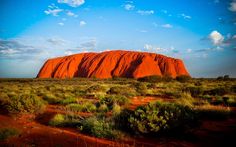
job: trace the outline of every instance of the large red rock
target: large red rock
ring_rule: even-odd
[[[137,78],[154,75],[164,76],[167,75],[173,77],[184,75],[190,76],[184,65],[183,61],[179,59],[176,59],[158,54],[145,52],[125,51],[118,50],[116,51],[109,51],[98,53],[84,53],[76,54],[68,56],[55,58],[51,59],[48,59],[39,72],[37,76],[39,78],[62,78],[85,77],[89,78],[92,77],[100,78],[123,77],[130,77]]]

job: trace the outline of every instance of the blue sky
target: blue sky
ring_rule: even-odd
[[[131,1],[115,0],[15,0],[0,0],[0,77],[35,77],[45,61],[49,58],[83,52],[99,52],[107,50],[115,50],[119,49],[152,52],[183,59],[188,70],[193,77],[215,77],[227,74],[232,77],[236,77],[236,1],[232,0],[160,0],[133,0]]]

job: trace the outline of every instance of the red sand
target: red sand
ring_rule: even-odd
[[[68,56],[55,58],[47,60],[36,77],[41,78],[61,78],[84,77],[108,78],[117,77],[127,77],[138,78],[153,75],[157,75],[162,76],[167,75],[173,77],[181,75],[185,75],[190,76],[184,65],[183,61],[179,59],[176,59],[169,57],[153,53],[142,52],[126,51],[116,50],[118,51],[110,51],[99,53],[86,53],[76,54]]]

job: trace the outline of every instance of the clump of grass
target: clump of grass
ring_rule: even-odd
[[[66,107],[67,109],[72,111],[79,112],[95,112],[97,108],[96,108],[95,104],[94,104],[91,102],[87,102],[80,104],[76,103],[68,104]]]
[[[67,105],[67,104],[76,103],[77,102],[77,98],[72,97],[68,97],[60,101],[60,104]]]
[[[184,92],[181,94],[181,98],[177,99],[176,102],[178,104],[190,107],[193,107],[195,102],[197,101],[192,97],[190,93]]]
[[[132,87],[128,86],[113,86],[115,87],[111,87],[109,91],[106,93],[114,95],[120,95],[128,97],[136,96],[137,94],[136,90]]]
[[[116,104],[113,104],[112,113],[114,116],[119,115],[121,112],[121,108],[118,104],[114,103]]]
[[[49,121],[49,125],[57,127],[67,127],[65,126],[72,127],[77,127],[80,123],[80,122],[83,118],[78,115],[72,115],[66,114],[68,115],[61,114],[57,114]]]
[[[65,122],[65,116],[62,114],[57,114],[49,121],[49,125],[54,126],[63,126]]]
[[[4,107],[9,111],[7,112],[14,113],[25,113],[23,112],[30,113],[39,113],[43,111],[45,107],[45,104],[43,100],[37,96],[32,94],[20,94],[20,95],[9,98],[11,99],[8,102],[4,104]]]
[[[231,109],[229,108],[231,107],[227,107],[217,106],[212,105],[208,104],[210,105],[197,106],[194,108],[195,110],[198,114],[200,118],[213,119],[227,119],[232,113]]]
[[[98,110],[97,108],[98,112],[100,112],[104,113],[109,111],[109,110],[108,106],[104,103],[105,104],[101,104],[98,108]]]
[[[2,141],[14,136],[18,136],[20,133],[20,131],[14,128],[1,128],[0,131],[0,141]]]

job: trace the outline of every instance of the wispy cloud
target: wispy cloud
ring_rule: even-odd
[[[61,9],[54,4],[50,4],[52,5],[49,5],[47,10],[44,11],[45,14],[54,16],[58,16],[59,13],[63,11],[63,9]]]
[[[56,2],[61,3],[63,3],[68,5],[72,7],[77,7],[83,5],[85,2],[85,0],[59,0]]]
[[[5,39],[0,39],[0,58],[8,58],[22,59],[26,60],[30,58],[32,58],[31,59],[40,54],[44,52],[44,51],[40,49],[33,46],[24,44],[20,41],[16,39],[9,39],[3,40]]]
[[[180,16],[178,17],[181,17],[187,20],[187,19],[191,19],[192,17],[183,13],[178,15]]]
[[[73,49],[69,49],[64,52],[66,53],[64,54],[69,55],[81,52],[86,52],[95,50],[97,45],[97,41],[96,38],[89,38],[91,39],[86,40],[88,39],[84,40],[84,42],[80,43],[78,46]]]
[[[63,22],[59,22],[58,25],[63,26],[64,26],[64,23]]]
[[[149,44],[145,44],[144,47],[144,51],[154,52],[159,53],[176,53],[180,52],[176,49],[174,48],[176,47],[171,46],[168,48],[164,48]]]
[[[53,37],[46,40],[46,41],[54,45],[65,45],[67,41],[66,41],[63,39],[57,37]]]
[[[172,28],[174,27],[170,24],[163,24],[162,27],[165,28]]]
[[[68,15],[66,16],[77,17],[79,16],[74,13],[68,10],[67,10],[66,14]]]
[[[80,21],[80,26],[85,26],[87,23],[84,21]]]
[[[150,15],[154,14],[154,10],[138,10],[137,13],[141,15]]]
[[[232,1],[230,4],[229,8],[227,8],[231,11],[236,12],[236,1]]]
[[[130,4],[125,4],[124,6],[125,10],[131,11],[129,10],[134,10],[135,6],[134,5],[129,3]]]

